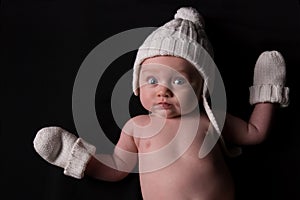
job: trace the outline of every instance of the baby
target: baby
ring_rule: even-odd
[[[139,48],[134,65],[133,84],[133,93],[138,96],[144,108],[149,111],[149,115],[140,115],[130,119],[123,128],[118,142],[112,155],[96,154],[96,148],[91,144],[59,127],[47,127],[40,130],[34,140],[34,147],[38,154],[51,164],[64,168],[64,174],[80,179],[85,175],[101,180],[112,181],[118,181],[126,177],[138,163],[142,195],[144,200],[155,200],[159,199],[170,200],[233,200],[235,196],[234,183],[224,160],[224,155],[235,156],[240,154],[239,148],[226,148],[226,141],[239,145],[258,144],[265,139],[271,126],[273,116],[276,108],[287,106],[289,101],[289,88],[285,87],[285,63],[281,54],[277,51],[265,51],[259,57],[255,66],[253,84],[250,88],[250,103],[254,108],[248,122],[226,113],[222,130],[220,124],[207,99],[212,87],[211,57],[213,57],[213,51],[205,32],[203,17],[192,7],[183,7],[177,10],[174,19],[160,27],[150,34]],[[203,104],[204,110],[200,109],[199,103]]]

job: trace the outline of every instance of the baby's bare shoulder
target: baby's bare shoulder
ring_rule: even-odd
[[[138,125],[140,126],[145,125],[149,123],[151,119],[150,119],[149,115],[139,115],[137,116],[136,116],[130,119],[130,123],[135,123],[133,124]]]
[[[150,122],[150,117],[147,115],[139,115],[137,116],[136,116],[132,118],[127,121],[123,128],[123,131],[128,132],[133,132],[133,129],[138,126],[140,127],[144,126]]]

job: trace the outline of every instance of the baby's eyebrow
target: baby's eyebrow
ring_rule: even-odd
[[[181,76],[182,76],[189,81],[191,81],[191,77],[192,78],[190,73],[189,73],[184,70],[176,70],[176,71],[180,77]]]
[[[189,77],[189,73],[188,73],[184,70],[176,70],[176,72],[177,72],[181,75],[182,75],[187,78]]]
[[[153,74],[151,75],[155,74],[153,75],[160,74],[161,72],[161,70],[160,69],[148,68],[146,69],[141,69],[140,75],[141,74],[145,75],[149,74]],[[189,81],[191,81],[192,78],[190,73],[188,73],[183,69],[181,70],[175,70],[173,71],[179,73],[175,75],[178,76],[182,76],[188,80]]]
[[[154,70],[152,69],[141,69],[140,73],[141,71],[141,73],[144,72],[142,73]]]
[[[145,70],[140,72],[140,76],[144,76],[142,77],[147,76],[156,75],[159,73],[155,72],[154,72],[150,70]]]
[[[158,69],[144,69],[142,68],[140,72],[141,73],[158,73],[161,71]]]

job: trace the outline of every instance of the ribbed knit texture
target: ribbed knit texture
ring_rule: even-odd
[[[95,154],[96,148],[90,144],[89,144],[82,139],[83,138],[78,138],[74,144],[72,149],[69,155],[68,161],[66,166],[64,169],[64,174],[76,178],[80,179],[84,176],[84,172],[86,168],[86,166],[91,157],[91,155]]]
[[[265,102],[278,103],[283,107],[288,106],[289,102],[289,88],[285,87],[286,77],[286,68],[284,59],[280,52],[276,51],[265,51],[259,56],[255,65],[254,72],[253,85],[249,88],[250,92],[249,102],[252,105]]]
[[[94,146],[88,143],[81,138],[77,138],[74,134],[72,134],[65,130],[59,127],[45,127],[38,131],[35,137],[33,142],[34,148],[39,155],[48,162],[54,165],[59,167],[64,168],[64,174],[71,176],[75,178],[81,178],[83,177],[86,165],[92,155],[95,153],[96,149]]]
[[[133,69],[134,70],[133,77],[133,90],[136,96],[138,94],[139,80],[140,66],[143,61],[148,58],[160,55],[166,55],[182,57],[192,63],[200,72],[204,79],[209,78],[208,74],[212,74],[211,72],[207,72],[207,70],[213,70],[211,69],[204,69],[207,64],[203,66],[203,61],[210,60],[206,57],[213,57],[213,49],[207,36],[204,27],[204,20],[195,8],[187,7],[182,8],[178,9],[174,17],[174,19],[166,23],[162,26],[158,28],[154,31],[146,38],[144,42],[139,48],[135,61]]]

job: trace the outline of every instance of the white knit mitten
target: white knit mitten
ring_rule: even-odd
[[[289,88],[285,87],[286,75],[286,67],[284,59],[282,55],[277,51],[264,51],[258,58],[255,65],[254,72],[253,84],[250,88],[250,96],[249,101],[251,105],[258,103],[268,102],[275,103],[279,103],[283,107],[288,106],[289,102]]]
[[[54,165],[64,168],[64,174],[72,177],[80,179],[84,176],[84,172],[87,164],[91,157],[91,156],[95,154],[96,148],[92,145],[88,143],[81,138],[78,138],[74,135],[59,127],[47,127],[38,131],[33,141],[34,147],[37,153],[44,159],[48,162]]]

